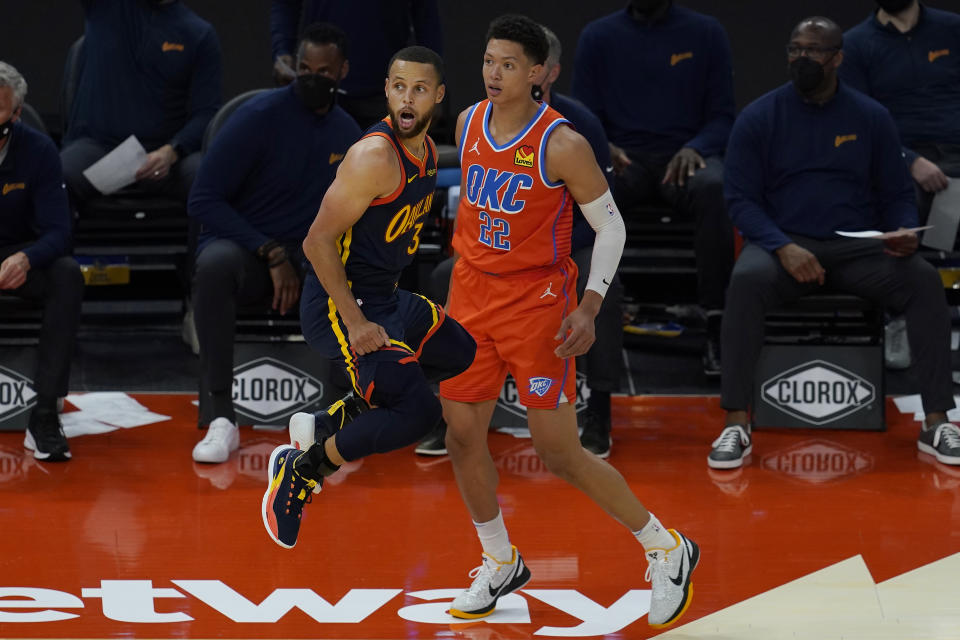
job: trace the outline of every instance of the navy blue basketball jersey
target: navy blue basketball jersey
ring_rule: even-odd
[[[382,136],[393,146],[401,165],[401,182],[393,193],[373,201],[361,217],[340,239],[338,245],[349,283],[355,294],[389,294],[395,289],[402,270],[411,263],[419,246],[421,230],[432,205],[436,183],[437,161],[436,147],[428,135],[425,139],[425,151],[423,160],[418,159],[396,137],[388,117],[367,130],[363,137]]]

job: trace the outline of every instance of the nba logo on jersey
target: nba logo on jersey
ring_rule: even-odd
[[[535,149],[529,145],[523,145],[518,147],[515,154],[514,164],[520,166],[531,168],[534,166]]]
[[[535,377],[529,379],[529,392],[543,398],[551,387],[554,381],[552,379],[544,377]]]

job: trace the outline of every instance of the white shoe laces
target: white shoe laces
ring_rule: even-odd
[[[652,558],[649,554],[647,555],[648,565],[644,578],[646,582],[651,582],[655,592],[660,591],[655,588],[664,585],[668,575],[667,567],[666,566],[668,561],[666,551],[662,550],[658,550],[658,558]]]
[[[744,446],[749,443],[749,437],[743,428],[739,425],[732,425],[725,428],[719,437],[712,443],[712,447],[719,452],[731,453],[734,452],[739,443]]]
[[[474,568],[468,573],[468,577],[475,578],[468,590],[468,593],[473,594],[486,591],[493,576],[499,569],[495,560],[484,553],[482,564]]]
[[[951,423],[942,423],[937,428],[934,434],[933,443],[934,448],[937,448],[941,440],[945,443],[948,448],[953,449],[960,448],[960,428]]]

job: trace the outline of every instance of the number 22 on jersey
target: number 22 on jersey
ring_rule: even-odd
[[[534,183],[532,177],[528,174],[509,171],[500,171],[494,168],[485,168],[475,163],[468,168],[466,179],[467,199],[471,204],[480,208],[478,213],[480,222],[478,242],[498,250],[509,251],[511,247],[510,238],[510,224],[508,219],[494,215],[499,213],[513,215],[522,212],[525,201],[518,197],[521,191],[530,189]]]

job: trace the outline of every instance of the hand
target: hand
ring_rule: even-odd
[[[612,143],[608,143],[609,148],[614,171],[615,175],[620,175],[632,162],[623,149],[617,146]]]
[[[142,180],[144,179],[157,181],[166,178],[169,173],[171,166],[178,160],[178,156],[171,145],[167,144],[148,154],[144,163],[136,174],[136,180]]]
[[[28,272],[31,266],[28,258],[24,252],[20,251],[9,256],[0,264],[0,290],[10,290],[17,289],[25,283]]]
[[[938,166],[925,158],[918,156],[909,169],[913,178],[921,187],[925,192],[937,192],[946,189],[948,185],[948,178]]]
[[[563,359],[585,354],[590,348],[595,340],[595,313],[591,313],[586,306],[581,305],[570,314],[563,319],[555,340],[563,340],[554,352],[557,357]]]
[[[293,55],[285,54],[277,57],[273,66],[273,79],[278,86],[285,86],[296,80],[296,73],[293,67],[294,63]]]
[[[885,253],[894,257],[907,257],[917,250],[919,243],[918,235],[912,231],[907,231],[902,227],[893,235],[884,239]]]
[[[288,259],[269,269],[274,291],[272,309],[280,311],[281,315],[285,315],[296,303],[299,298],[300,290],[300,282],[295,270]]]
[[[825,271],[813,253],[794,243],[790,243],[776,250],[777,255],[786,271],[800,283],[815,282],[823,286],[825,279]]]
[[[683,188],[687,179],[695,175],[696,170],[705,168],[706,164],[701,155],[695,150],[688,147],[683,147],[673,157],[668,164],[661,184],[675,184]]]
[[[350,344],[353,348],[360,355],[374,352],[383,347],[390,346],[389,336],[383,327],[364,318],[364,319],[348,327],[348,337]]]

